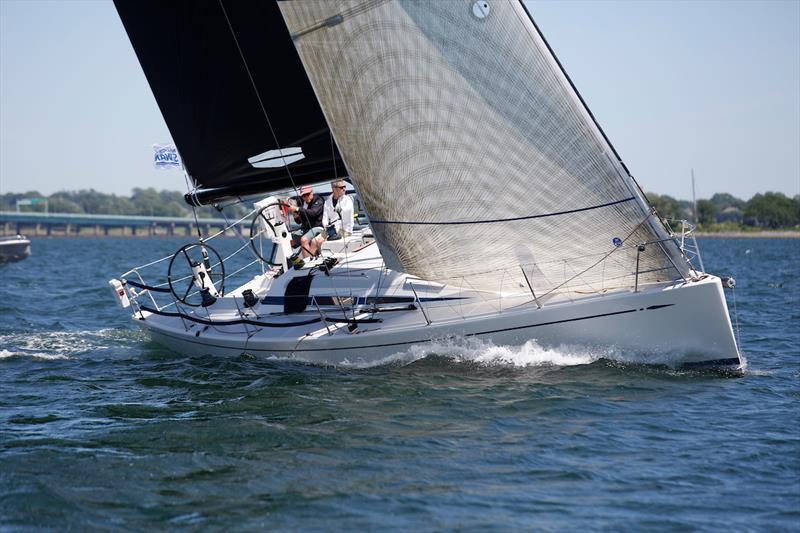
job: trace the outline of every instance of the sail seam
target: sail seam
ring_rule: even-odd
[[[635,200],[634,196],[624,199],[593,206],[581,208],[550,213],[500,219],[479,220],[467,221],[441,221],[437,222],[429,221],[398,221],[376,220],[370,220],[370,224],[388,224],[411,225],[457,225],[478,224],[499,223],[550,217],[593,210],[611,206]]]

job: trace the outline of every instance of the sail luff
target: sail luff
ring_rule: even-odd
[[[518,0],[523,10],[534,29],[534,35],[540,39],[547,49],[554,62],[558,69],[563,75],[569,87],[579,102],[581,106],[586,112],[607,145],[615,156],[615,161],[619,163],[623,169],[626,175],[632,177],[632,175],[596,118],[559,59],[552,48],[528,9],[523,0]]]
[[[638,201],[642,209],[643,216],[647,216],[651,210],[649,204],[643,196],[640,188],[619,154],[565,69],[539,27],[536,23],[523,0],[517,0],[532,28],[528,28],[532,38],[540,41],[549,52],[548,57],[553,63],[554,70],[560,73],[563,79],[565,90],[576,100],[576,108],[585,113],[588,123],[593,126],[594,133],[598,137],[598,141],[605,145],[614,157],[609,157],[611,163],[615,166],[620,177]]]
[[[669,236],[666,230],[656,216],[652,215],[652,207],[641,187],[635,179],[591,110],[547,40],[523,0],[517,0],[533,29],[533,37],[541,40],[558,70],[562,75],[570,93],[573,94],[579,104],[579,108],[583,110],[596,130],[596,133],[614,156],[610,161],[617,167],[621,178],[628,186],[640,205],[645,216],[650,215],[648,223],[659,239],[664,242],[658,244],[670,258],[673,265],[686,277],[689,273],[689,267],[675,243],[667,240]]]

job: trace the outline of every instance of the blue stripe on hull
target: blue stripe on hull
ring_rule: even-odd
[[[680,368],[691,368],[695,369],[699,368],[718,367],[729,367],[742,365],[738,356],[733,358],[727,358],[695,362],[683,363]]]

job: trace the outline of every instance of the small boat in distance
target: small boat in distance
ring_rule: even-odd
[[[114,0],[194,187],[185,196],[190,205],[212,204],[220,210],[258,194],[263,198],[246,218],[251,231],[237,252],[223,258],[208,235],[181,247],[172,255],[133,269],[108,282],[122,307],[134,307],[133,319],[158,342],[183,354],[248,354],[327,364],[376,364],[421,345],[473,339],[501,345],[577,346],[631,362],[736,369],[742,364],[723,292],[734,283],[706,273],[688,224],[676,231],[657,214],[580,96],[522,2],[502,0],[230,2]],[[302,187],[332,181],[340,191],[345,175],[363,203],[368,223],[339,235],[336,227],[318,256],[297,262],[299,243],[291,237],[290,198]],[[167,282],[149,282],[152,269],[165,267]],[[231,259],[238,252],[252,255],[250,264]],[[249,267],[249,274],[233,288],[232,278]]]
[[[9,262],[22,260],[31,255],[30,240],[20,234],[15,236],[0,237],[0,264]]]

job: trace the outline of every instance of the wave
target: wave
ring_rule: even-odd
[[[686,354],[681,351],[653,353],[626,351],[610,347],[592,347],[564,344],[557,346],[542,346],[534,340],[530,340],[519,346],[497,345],[489,341],[473,338],[456,338],[412,346],[407,350],[373,361],[344,361],[341,366],[349,368],[367,368],[383,366],[403,366],[429,358],[440,358],[451,364],[487,367],[528,368],[533,367],[566,367],[590,365],[599,361],[605,361],[615,366],[654,366],[678,369],[685,360]],[[742,365],[738,372],[747,372],[747,361],[742,354]]]
[[[127,341],[139,342],[142,336],[135,331],[110,328],[85,331],[55,331],[0,334],[0,359],[5,359],[17,357],[45,360],[57,360],[70,359],[105,349],[118,348]]]
[[[24,357],[34,359],[48,360],[69,359],[69,357],[64,355],[32,352],[26,353],[15,351],[0,349],[0,360],[18,357]]]
[[[495,366],[504,366],[520,368],[539,366],[569,366],[586,365],[609,356],[609,351],[591,350],[583,347],[561,346],[554,348],[544,348],[531,339],[521,346],[496,345],[488,341],[472,338],[455,338],[446,340],[411,346],[408,350],[369,362],[345,360],[340,366],[351,368],[368,368],[380,366],[404,366],[431,357],[443,358],[454,364],[468,364],[488,367]]]

